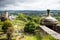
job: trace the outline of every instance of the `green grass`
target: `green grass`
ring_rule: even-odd
[[[2,36],[0,36],[0,39],[7,39],[6,35]]]
[[[24,35],[24,39],[23,37],[22,40],[56,40],[56,39],[49,35],[45,35],[42,37],[39,35]],[[5,36],[1,36],[0,39],[7,39],[7,37]],[[14,39],[16,38],[11,38]]]
[[[19,30],[24,28],[25,26],[25,24],[29,21],[25,22],[21,20],[14,20],[13,23],[17,25],[17,29]]]
[[[3,34],[3,32],[0,32],[0,34]]]
[[[4,36],[0,36],[0,40],[5,39],[3,40],[7,39],[7,37],[5,34]],[[14,36],[13,38],[12,36],[12,40],[15,40]]]
[[[43,36],[42,40],[56,40],[56,39],[49,35],[44,35],[46,36]]]
[[[58,21],[58,24],[60,24],[60,21]]]
[[[29,35],[25,35],[24,38],[24,40],[37,40],[35,36]]]
[[[57,40],[49,35],[44,36],[42,37],[39,35],[25,35],[23,39],[22,37],[22,40]]]

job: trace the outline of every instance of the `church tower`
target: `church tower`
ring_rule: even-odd
[[[5,11],[3,16],[1,17],[1,21],[4,21],[8,19],[8,11]]]
[[[8,18],[8,11],[5,11],[4,16],[7,20]]]

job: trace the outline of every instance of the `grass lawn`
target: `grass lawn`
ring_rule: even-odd
[[[6,39],[8,37],[4,36],[0,36],[0,39]]]
[[[0,36],[0,40],[7,40],[6,34],[5,36]],[[12,40],[15,40],[13,37]]]
[[[25,25],[27,22],[25,22],[21,20],[14,20],[13,24],[14,23],[16,26],[17,24],[18,29],[23,29]]]
[[[60,21],[58,21],[59,26],[60,25]]]
[[[0,32],[0,34],[3,34],[3,32]]]
[[[42,37],[39,35],[24,35],[24,38],[20,39],[23,40],[57,40],[49,35],[45,35]],[[5,36],[1,36],[0,39],[7,39],[7,37]],[[14,40],[14,38],[11,39]]]
[[[49,35],[44,35],[46,36],[43,36],[42,40],[56,40],[56,39]]]
[[[30,35],[25,35],[23,39],[28,40],[36,40],[38,39],[34,36]]]
[[[44,36],[42,37],[38,35],[25,35],[24,38],[20,39],[23,40],[57,40],[49,35]]]

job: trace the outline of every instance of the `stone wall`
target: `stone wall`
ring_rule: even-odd
[[[40,25],[40,27],[44,33],[44,34],[48,34],[57,39],[58,40],[60,40],[60,34],[57,32],[49,28],[44,25]],[[54,28],[55,28],[55,27],[54,26]]]
[[[57,26],[53,26],[53,30],[59,33],[60,33],[60,25],[55,25]]]

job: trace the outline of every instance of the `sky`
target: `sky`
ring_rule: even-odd
[[[55,10],[60,10],[60,0],[0,0],[0,10],[44,10],[48,9]]]

